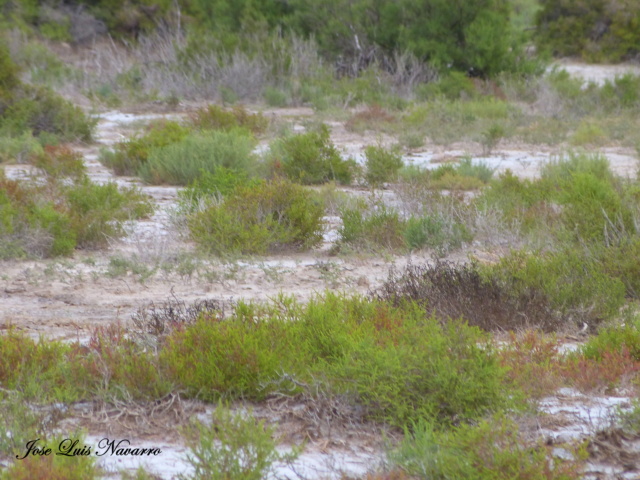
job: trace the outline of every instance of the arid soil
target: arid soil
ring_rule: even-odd
[[[127,323],[139,308],[173,298],[188,302],[205,299],[268,299],[282,293],[304,300],[327,289],[365,293],[385,280],[390,268],[431,261],[429,254],[375,258],[370,255],[331,256],[330,252],[339,224],[337,217],[326,217],[325,245],[311,253],[219,260],[198,256],[193,245],[181,235],[170,214],[177,197],[176,187],[143,185],[135,178],[115,177],[97,161],[99,150],[127,137],[141,123],[157,117],[177,117],[183,113],[130,113],[107,111],[100,114],[95,144],[76,146],[84,155],[91,179],[100,182],[115,181],[123,185],[135,185],[151,196],[158,209],[150,219],[130,223],[127,238],[113,241],[105,251],[78,251],[69,259],[0,262],[0,329],[16,328],[36,337],[87,340],[93,327],[116,321]],[[293,478],[338,478],[341,471],[360,476],[382,461],[381,433],[374,425],[348,424],[343,417],[325,417],[317,405],[302,402],[298,404],[254,406],[256,416],[275,421],[288,444],[308,441],[305,452],[294,466],[280,466],[279,476]],[[540,403],[542,414],[523,427],[527,432],[556,444],[566,439],[592,437],[606,426],[617,407],[629,406],[629,397],[604,396],[590,399],[568,390]],[[109,423],[114,415],[100,405],[75,405],[72,423],[88,428],[90,442],[116,435],[138,446],[151,445],[164,449],[161,457],[148,462],[148,469],[167,480],[190,470],[185,460],[186,449],[170,427],[176,421],[149,423],[147,430],[132,422]],[[637,439],[615,438],[615,432],[598,436],[602,452],[588,469],[586,479],[640,478],[640,451]],[[535,177],[540,164],[556,152],[549,148],[501,143],[484,161],[500,170],[509,168],[520,176]],[[407,163],[430,166],[443,157],[470,154],[475,158],[481,157],[481,145],[457,144],[446,148],[428,145],[404,158]],[[375,138],[346,131],[342,122],[331,122],[332,140],[346,155],[361,159],[363,146],[378,142],[391,143],[393,138]],[[632,149],[603,149],[618,174],[635,175],[638,160]],[[598,81],[621,72],[620,68],[597,68],[566,63],[561,65],[573,74]],[[314,114],[311,109],[264,110],[265,115],[292,122],[295,129],[302,129],[304,119]],[[185,418],[193,413],[206,418],[206,408],[199,404],[183,403],[168,410]],[[138,464],[131,460],[105,460],[105,467],[114,472],[123,468],[134,471]],[[14,178],[35,174],[26,165],[5,166],[7,176]],[[479,258],[491,258],[493,253],[471,249],[457,253],[450,259],[463,262],[470,253]],[[355,189],[344,189],[354,194],[363,194]],[[126,268],[118,270],[118,264],[125,264]]]

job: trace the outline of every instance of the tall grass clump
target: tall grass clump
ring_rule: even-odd
[[[267,161],[271,167],[272,172],[276,175],[283,175],[293,181],[305,184],[319,184],[333,181],[343,184],[350,184],[352,180],[355,164],[354,160],[343,160],[337,148],[330,142],[329,128],[323,124],[318,130],[283,138],[273,143],[267,156]]]
[[[140,166],[138,173],[145,182],[153,184],[162,184],[185,185],[195,180],[203,172],[215,173],[218,168],[223,168],[248,173],[254,171],[255,159],[252,151],[255,146],[255,142],[252,137],[239,130],[230,131],[211,131],[188,135],[176,142],[160,148],[154,148],[149,151],[147,161]]]
[[[263,254],[274,250],[291,249],[310,249],[320,244],[322,240],[323,225],[322,220],[324,210],[320,200],[303,187],[284,180],[276,180],[250,186],[241,186],[224,198],[201,211],[192,214],[187,220],[191,236],[202,249],[219,255],[230,254]]]

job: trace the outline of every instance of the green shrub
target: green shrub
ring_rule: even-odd
[[[184,431],[190,451],[187,457],[188,461],[194,468],[194,473],[188,476],[180,475],[180,480],[260,480],[268,477],[274,463],[292,461],[297,457],[297,453],[281,454],[276,448],[277,444],[273,437],[275,433],[273,428],[265,426],[264,421],[256,422],[251,411],[233,414],[220,404],[213,412],[211,425],[205,425],[199,422],[191,423]]]
[[[74,363],[74,383],[82,385],[88,394],[98,396],[103,399],[138,400],[155,400],[163,397],[171,392],[173,385],[161,370],[157,356],[132,338],[126,328],[119,323],[112,323],[105,327],[99,326],[92,330],[90,339],[86,347],[76,345],[75,355],[70,357],[68,361]]]
[[[306,184],[317,184],[335,181],[345,185],[351,183],[355,162],[351,160],[343,160],[335,146],[330,141],[328,126],[322,125],[319,130],[293,136],[279,140],[272,144],[268,156],[268,160],[275,175],[282,174],[292,180]]]
[[[588,154],[569,152],[568,154],[547,162],[542,165],[540,174],[542,179],[551,183],[557,187],[561,187],[570,182],[574,174],[591,174],[595,177],[601,179],[611,181],[613,176],[608,159],[604,155],[598,154]]]
[[[640,323],[637,318],[633,318],[621,326],[612,326],[601,329],[597,335],[590,337],[586,343],[581,347],[580,352],[586,358],[601,361],[605,353],[612,352],[619,352],[623,350],[628,351],[632,358],[636,360],[640,360]]]
[[[137,175],[141,167],[146,163],[151,151],[180,141],[186,137],[189,133],[189,129],[174,121],[159,121],[151,124],[148,128],[146,133],[142,136],[134,138],[116,145],[114,151],[109,151],[105,150],[101,152],[100,159],[101,163],[113,170],[116,175]]]
[[[322,240],[322,226],[323,207],[319,201],[302,187],[283,180],[277,180],[252,187],[248,186],[240,187],[218,203],[210,206],[203,211],[195,213],[187,219],[192,238],[205,250],[218,254],[262,254],[283,248],[308,249],[317,246]]]
[[[6,390],[0,396],[0,451],[0,458],[14,460],[15,456],[24,454],[26,443],[31,440],[44,437],[56,423],[55,410],[50,413],[36,411],[28,405],[29,398],[16,390],[12,391]]]
[[[486,163],[481,161],[474,164],[469,156],[461,159],[459,163],[455,168],[456,173],[461,176],[472,177],[478,179],[485,184],[489,183],[496,169],[489,167]]]
[[[0,74],[0,131],[4,135],[18,137],[29,131],[35,136],[43,134],[51,134],[56,136],[62,141],[90,140],[96,121],[87,118],[83,111],[45,87],[41,87],[24,84],[20,81],[18,68],[10,57],[9,49],[4,42],[0,40],[0,70],[4,73]]]
[[[545,294],[549,299],[554,309],[566,317],[581,325],[584,321],[589,327],[593,328],[603,321],[616,315],[624,302],[625,286],[620,279],[609,276],[602,268],[597,259],[583,254],[580,250],[571,248],[552,253],[540,253],[529,254],[522,252],[514,252],[503,258],[495,265],[487,267],[485,274],[502,282],[507,289],[511,289],[516,294],[532,288]]]
[[[640,7],[636,2],[626,1],[619,3],[613,0],[566,0],[560,3],[553,0],[543,0],[537,18],[537,40],[539,47],[549,49],[556,55],[565,56],[581,56],[587,60],[616,62],[631,58],[640,51],[640,35],[637,28],[640,17]]]
[[[596,146],[600,146],[606,144],[608,137],[602,128],[597,124],[592,121],[585,120],[580,123],[570,139],[570,144],[577,146],[589,145]]]
[[[369,417],[398,426],[404,426],[419,418],[427,418],[444,425],[476,419],[489,412],[499,410],[515,403],[513,398],[504,395],[502,381],[505,372],[498,364],[493,353],[478,330],[457,321],[442,323],[434,317],[425,317],[423,309],[407,307],[400,312],[380,306],[375,316],[366,318],[362,328],[373,327],[378,330],[378,335],[364,334],[346,353],[324,368],[335,379],[336,389],[352,395],[365,406]]]
[[[266,102],[270,107],[276,107],[281,108],[287,106],[289,103],[289,95],[284,91],[270,86],[265,89],[263,96]]]
[[[551,447],[540,445],[528,445],[518,432],[518,424],[499,415],[482,421],[475,425],[462,425],[450,430],[438,430],[436,426],[426,421],[419,421],[413,424],[411,429],[405,429],[405,437],[397,449],[390,452],[391,464],[402,469],[414,478],[428,480],[455,480],[459,479],[480,480],[506,480],[516,478],[535,480],[576,480],[581,478],[586,452],[576,449],[572,450],[572,460],[562,460],[554,454]]]
[[[394,250],[407,248],[403,237],[404,223],[398,212],[381,203],[368,208],[365,204],[348,205],[338,210],[343,224],[338,231],[339,242],[358,249],[368,250],[385,249]]]
[[[33,156],[38,156],[43,154],[43,149],[38,139],[34,138],[31,132],[25,132],[18,136],[3,136],[0,140],[0,163],[23,163]]]
[[[209,105],[208,107],[202,108],[191,114],[190,119],[191,124],[199,129],[208,130],[219,130],[228,131],[240,128],[244,128],[250,131],[256,136],[265,132],[269,124],[268,119],[261,114],[252,114],[246,111],[245,107],[239,106],[233,107],[230,111],[216,105]]]
[[[69,255],[76,247],[92,248],[102,246],[110,239],[123,235],[122,222],[148,215],[152,210],[149,200],[135,189],[119,189],[115,183],[100,185],[94,184],[86,177],[78,177],[72,183],[51,177],[46,184],[40,185],[17,181],[8,180],[0,173],[0,236],[3,240],[0,256],[7,258],[26,256],[42,256]],[[73,154],[70,161],[75,162]]]
[[[70,346],[57,341],[49,341],[41,339],[37,342],[21,333],[12,329],[0,336],[0,382],[6,390],[19,390],[25,399],[43,401],[49,400],[62,401],[73,401],[78,399],[80,386],[70,383],[70,372],[72,366],[65,359],[72,349]]]
[[[199,205],[201,201],[218,195],[225,196],[230,194],[237,188],[243,186],[251,188],[258,187],[261,182],[258,178],[249,178],[249,173],[245,170],[239,170],[223,167],[217,167],[214,172],[204,170],[185,188],[177,193],[186,213],[191,213]]]
[[[630,238],[623,238],[621,242],[614,242],[606,248],[600,249],[595,249],[594,253],[601,262],[603,271],[611,277],[620,279],[625,285],[627,297],[635,300],[640,299],[640,266],[636,260],[640,254],[640,239],[635,235]]]
[[[73,231],[77,233],[77,246],[85,248],[95,248],[103,246],[110,240],[124,235],[123,222],[146,217],[152,213],[153,208],[148,197],[135,188],[119,188],[116,183],[112,182],[99,185],[91,182],[86,178],[73,184],[65,189]]]
[[[472,80],[462,72],[452,71],[433,82],[418,86],[417,91],[418,96],[423,100],[428,100],[434,97],[442,96],[450,100],[458,100],[464,97],[473,98],[476,94],[476,90]]]
[[[186,185],[195,180],[203,171],[214,173],[220,167],[239,171],[250,172],[255,168],[255,158],[252,154],[255,143],[251,137],[238,130],[230,131],[214,131],[188,135],[176,142],[160,148],[149,149],[147,161],[140,166],[138,173],[147,183],[162,184]]]
[[[296,345],[289,329],[277,318],[260,318],[256,315],[244,316],[240,310],[244,308],[253,313],[255,307],[240,305],[230,319],[221,319],[216,315],[205,315],[193,325],[168,337],[166,344],[160,353],[160,361],[169,378],[185,389],[192,395],[196,395],[206,400],[231,399],[242,397],[260,399],[269,393],[270,388],[265,387],[269,380],[275,379],[284,368],[291,369],[292,352],[296,351],[300,352],[300,344]],[[299,364],[304,365],[302,357]]]
[[[306,384],[311,391],[319,387],[327,396],[340,395],[364,406],[366,416],[401,426],[419,418],[429,418],[440,424],[469,420],[517,404],[516,396],[504,395],[504,373],[484,336],[476,329],[455,321],[443,325],[438,319],[426,315],[423,309],[407,302],[394,307],[383,301],[328,294],[311,299],[305,306],[283,297],[265,306],[239,304],[225,320],[216,315],[204,315],[194,324],[173,333],[166,340],[160,354],[161,370],[189,393],[206,399],[237,398],[261,399],[276,391],[296,392]]]
[[[427,247],[435,250],[439,257],[443,257],[451,251],[460,248],[463,244],[471,241],[472,236],[464,224],[457,222],[452,223],[440,216],[425,216],[420,218],[414,217],[409,218],[406,222],[403,234],[408,247],[413,250],[421,249]]]
[[[369,146],[365,148],[365,155],[366,159],[365,166],[366,170],[365,177],[367,181],[370,185],[379,185],[383,183],[395,180],[398,170],[403,166],[403,162],[399,153],[386,149],[381,146]]]

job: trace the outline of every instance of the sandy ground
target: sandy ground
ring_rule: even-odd
[[[428,253],[415,256],[331,256],[329,250],[336,238],[337,218],[328,216],[324,245],[315,252],[240,259],[229,261],[203,259],[194,254],[194,246],[184,239],[170,221],[177,194],[176,187],[143,185],[135,178],[115,177],[97,161],[99,150],[128,136],[135,125],[159,117],[176,117],[169,114],[134,114],[111,111],[100,115],[95,145],[77,146],[84,156],[91,178],[97,182],[115,181],[122,185],[135,185],[151,196],[157,208],[153,217],[128,225],[129,236],[100,251],[78,251],[71,258],[37,261],[0,261],[0,330],[13,327],[38,337],[87,340],[93,327],[118,320],[126,323],[139,308],[173,298],[188,302],[205,299],[243,300],[263,300],[285,293],[303,301],[326,290],[365,293],[384,282],[391,267],[403,268],[408,262],[421,263],[431,261]],[[301,428],[311,440],[296,465],[280,465],[277,476],[292,478],[339,478],[341,472],[359,476],[379,464],[383,457],[380,433],[362,424],[352,431],[336,422],[333,435],[321,431],[314,437],[306,422],[279,422],[281,433],[296,443],[302,440],[290,433]],[[567,439],[593,436],[618,407],[628,407],[630,399],[624,396],[588,398],[571,391],[565,391],[540,403],[542,415],[530,432],[555,444]],[[500,171],[508,168],[523,177],[535,177],[540,165],[555,153],[552,149],[511,144],[499,146],[491,156],[480,157],[480,145],[454,145],[448,148],[428,146],[405,157],[405,163],[436,167],[442,157],[470,154]],[[175,440],[177,435],[164,435],[161,427],[146,435],[127,428],[116,432],[137,446],[149,445],[162,448],[164,454],[146,465],[161,478],[170,479],[190,469],[185,461],[186,447]],[[371,143],[371,139],[346,130],[341,122],[332,122],[332,140],[344,153],[361,161],[363,147]],[[622,460],[617,462],[592,463],[585,478],[640,478],[637,468]],[[627,70],[640,72],[637,66],[590,67],[565,62],[561,65],[571,73],[598,82]],[[637,162],[635,152],[623,149],[604,149],[615,171],[623,175],[635,175]],[[167,263],[174,266],[170,271],[114,272],[113,259],[124,259],[147,267]],[[302,121],[314,111],[302,108],[264,112],[293,121],[295,130],[302,130]],[[106,423],[79,421],[89,429],[88,442],[96,442],[112,433]],[[134,470],[139,464],[131,459],[104,458],[103,464],[109,471]],[[8,176],[15,179],[33,174],[25,164],[4,167]],[[275,415],[257,406],[256,415],[273,420]],[[626,449],[637,455],[637,441],[629,440]],[[80,411],[93,406],[78,406],[74,419],[84,418]],[[192,405],[193,411],[206,412],[206,406]],[[453,260],[464,260],[467,253],[458,253]]]

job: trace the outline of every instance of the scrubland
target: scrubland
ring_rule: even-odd
[[[632,478],[638,474],[638,373],[640,369],[640,191],[636,165],[640,150],[640,77],[636,66],[597,82],[580,79],[534,55],[507,33],[547,18],[549,3],[514,2],[510,25],[483,31],[484,16],[466,32],[472,39],[510,38],[513,46],[487,53],[438,50],[425,62],[427,45],[389,31],[395,50],[385,50],[381,38],[354,22],[371,50],[331,57],[351,36],[313,37],[295,22],[313,31],[303,2],[296,2],[288,34],[264,27],[251,37],[228,29],[220,39],[185,31],[175,10],[161,3],[146,19],[172,18],[160,29],[140,21],[135,41],[122,31],[121,17],[99,16],[118,39],[97,35],[90,47],[72,43],[79,32],[55,19],[55,9],[38,11],[37,34],[25,28],[7,30],[0,45],[0,277],[3,286],[0,329],[0,478],[190,478],[531,479]],[[33,438],[54,446],[69,437],[91,446],[108,434],[164,447],[166,455],[178,455],[178,471],[141,463],[119,470],[94,456],[17,458]],[[635,44],[616,44],[606,35],[602,43],[585,43],[570,52],[587,58],[626,59]],[[558,49],[553,22],[535,42]],[[334,462],[330,469],[309,470],[323,456]],[[81,11],[56,13],[91,24]],[[29,25],[27,9],[8,9]],[[266,9],[255,23],[275,21]],[[615,14],[611,24],[626,26]]]

